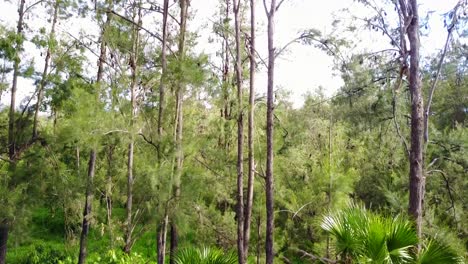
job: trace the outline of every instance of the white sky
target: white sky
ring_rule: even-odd
[[[324,86],[327,97],[331,95],[343,84],[340,76],[334,76],[332,68],[333,60],[323,52],[311,46],[303,46],[299,44],[293,44],[286,53],[277,60],[276,75],[275,83],[279,88],[291,91],[291,99],[296,107],[303,103],[303,95],[308,92],[312,92],[319,86]],[[359,4],[352,0],[328,0],[324,1],[310,0],[286,0],[277,14],[276,19],[276,34],[275,39],[276,45],[280,47],[298,35],[298,32],[305,29],[314,28],[328,34],[333,30],[331,23],[334,19],[332,14],[343,8],[350,8],[358,17],[363,10]],[[420,16],[425,17],[428,10],[437,11],[430,18],[430,34],[426,37],[422,37],[422,56],[437,53],[443,46],[447,32],[443,27],[443,18],[439,15],[451,9],[458,0],[420,0]],[[196,11],[195,19],[189,25],[190,29],[199,32],[200,37],[197,50],[213,55],[213,51],[217,48],[207,42],[212,27],[210,21],[214,16],[219,0],[192,0],[192,9]],[[257,0],[257,51],[266,59],[266,23],[263,5],[261,0]],[[0,0],[0,23],[14,27],[17,19],[17,0],[10,1]],[[378,50],[380,43],[388,42],[388,39],[380,40],[377,34],[364,31],[355,37],[361,39],[363,47],[372,50]],[[24,97],[31,94],[34,89],[29,81],[19,79],[18,100],[21,101]],[[261,94],[266,91],[266,69],[262,66],[257,76],[257,92]],[[49,14],[35,17],[29,15],[27,23],[33,27],[45,26]],[[91,23],[75,23],[66,25],[59,23],[58,30],[72,30],[78,33],[80,26],[89,30]],[[4,92],[0,103],[9,104],[9,92]],[[37,58],[37,53],[30,53],[32,46],[26,48],[26,53]],[[42,67],[41,58],[36,59],[37,67]],[[91,65],[95,65],[93,60]]]

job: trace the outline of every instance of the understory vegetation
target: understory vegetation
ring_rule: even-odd
[[[0,96],[5,103],[0,108],[0,264],[78,263],[159,264],[212,263],[409,263],[428,264],[463,263],[468,259],[468,132],[467,128],[468,92],[467,0],[455,1],[446,13],[419,12],[417,0],[352,1],[354,7],[366,12],[355,13],[351,7],[340,11],[330,33],[311,28],[299,32],[297,38],[283,46],[276,41],[274,24],[289,23],[274,16],[293,0],[219,0],[207,25],[212,30],[208,36],[200,36],[192,26],[199,18],[191,0],[131,1],[20,0],[8,5],[17,5],[18,16],[13,25],[0,18]],[[333,59],[333,73],[344,82],[332,96],[325,95],[328,87],[312,87],[300,106],[292,100],[288,91],[295,87],[278,87],[274,79],[282,73],[274,69],[294,44],[324,52]],[[436,13],[444,22],[444,44],[439,50],[423,53],[425,35],[431,31],[431,14]],[[370,36],[379,40],[366,45],[356,36]],[[202,37],[208,38],[206,52],[200,52]],[[312,72],[302,80],[306,84],[318,73]],[[255,38],[259,31],[266,34],[266,38]]]

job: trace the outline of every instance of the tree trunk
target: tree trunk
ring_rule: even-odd
[[[162,70],[160,82],[159,97],[159,101],[158,124],[158,136],[161,137],[163,130],[163,116],[165,101],[165,76],[167,69],[166,47],[167,43],[167,24],[168,12],[169,0],[164,0],[163,13],[162,37],[162,45],[161,58]],[[158,148],[158,160],[160,157],[160,151]]]
[[[49,40],[48,47],[46,53],[45,62],[41,79],[40,85],[38,91],[37,100],[35,108],[35,112],[34,116],[33,127],[32,140],[36,139],[38,135],[37,129],[38,125],[38,115],[40,110],[40,106],[42,102],[43,94],[47,81],[48,71],[50,60],[52,53],[51,45],[50,41],[54,41],[55,35],[55,29],[57,21],[58,16],[58,12],[60,0],[56,0],[54,7],[54,12],[52,21],[51,30],[49,34]]]
[[[96,151],[96,147],[93,147],[90,153],[88,173],[87,180],[86,199],[83,217],[82,229],[80,239],[80,244],[79,259],[78,264],[82,264],[86,262],[87,246],[87,238],[89,231],[90,223],[89,219],[91,214],[92,207],[93,193],[93,180],[95,172]],[[106,21],[101,33],[101,37],[100,56],[98,62],[98,68],[96,80],[96,104],[99,100],[100,88],[99,86],[103,76],[104,63],[106,59],[106,43],[104,39],[104,34],[106,29],[109,25],[112,17],[112,13],[108,11]],[[112,7],[112,0],[108,6]]]
[[[6,262],[7,244],[9,231],[9,227],[7,219],[3,219],[1,223],[0,224],[0,264],[5,264]]]
[[[417,0],[410,0],[408,4],[409,11],[411,21],[408,27],[407,32],[410,45],[410,70],[409,87],[411,95],[411,140],[409,186],[409,214],[415,219],[418,236],[421,237],[422,222],[424,189],[425,181],[423,174],[423,142],[424,124],[422,90],[419,68],[419,51],[420,47],[419,30],[419,21]]]
[[[330,112],[329,127],[329,133],[328,138],[329,142],[328,151],[329,157],[328,164],[329,182],[327,196],[328,201],[327,202],[327,213],[331,213],[332,195],[332,144],[332,115]],[[330,236],[327,232],[326,245],[326,258],[330,258]]]
[[[113,156],[115,145],[110,145],[109,147],[107,160],[108,158],[108,165],[106,189],[106,205],[107,221],[107,225],[109,230],[110,244],[110,248],[113,249],[114,245],[114,240],[112,222],[112,177],[114,172],[113,167]]]
[[[178,245],[178,233],[176,225],[172,224],[171,225],[171,232],[170,251],[170,264],[174,264],[175,262],[175,254],[177,253]]]
[[[83,215],[82,230],[80,238],[80,247],[78,264],[82,264],[86,262],[87,250],[87,239],[89,232],[90,225],[91,219],[92,208],[93,196],[93,181],[95,173],[96,150],[94,148],[90,153],[90,157],[89,161],[87,182],[86,195],[85,207],[84,208]]]
[[[133,31],[133,36],[132,53],[130,56],[131,71],[132,71],[131,77],[130,98],[131,102],[130,125],[130,142],[128,146],[127,178],[127,198],[126,207],[127,213],[126,224],[125,241],[124,252],[128,254],[130,253],[134,240],[132,238],[133,228],[135,224],[132,221],[133,213],[132,215],[133,199],[133,187],[134,181],[133,172],[134,150],[134,123],[136,115],[136,92],[137,86],[138,64],[138,55],[139,35],[138,30],[135,25]],[[141,25],[141,9],[138,12],[138,21],[134,23]],[[134,12],[134,20],[137,15],[136,10]]]
[[[268,17],[268,70],[267,93],[267,119],[266,124],[267,150],[266,173],[266,211],[267,215],[266,232],[266,242],[265,246],[266,250],[266,264],[273,264],[274,256],[274,187],[273,164],[273,135],[274,128],[273,117],[274,106],[273,99],[274,79],[275,59],[274,36],[274,20],[276,9],[276,0],[271,0],[271,4],[270,9],[267,15]]]
[[[248,131],[248,175],[247,198],[247,203],[245,206],[244,237],[244,261],[247,261],[250,240],[251,222],[253,201],[254,189],[254,172],[255,168],[254,161],[254,130],[255,88],[255,74],[256,68],[255,55],[255,0],[250,0],[251,14],[251,18],[250,25],[251,23],[250,46],[250,79],[249,102]]]
[[[16,142],[15,137],[16,133],[15,128],[15,117],[16,99],[17,81],[19,74],[19,69],[20,61],[18,53],[17,57],[14,61],[14,67],[12,84],[11,91],[11,97],[9,113],[8,128],[8,154],[9,160],[13,162],[9,165],[10,167],[10,173],[14,174],[16,166],[15,162],[16,150]],[[6,264],[7,245],[9,228],[9,219],[3,216],[0,220],[0,264]],[[19,17],[17,24],[17,35],[22,37],[23,27],[24,10],[25,4],[25,0],[20,0],[18,11]],[[16,41],[15,45],[17,54],[21,49],[21,43]]]
[[[165,101],[165,77],[167,69],[167,59],[166,55],[167,45],[167,22],[168,16],[169,0],[164,0],[163,9],[162,41],[161,62],[162,65],[159,94],[159,99],[158,126],[158,132],[159,140],[157,152],[158,160],[162,159],[161,158],[161,148],[160,144],[163,131],[163,124]],[[167,233],[168,217],[167,213],[165,213],[163,223],[158,226],[156,235],[157,239],[157,258],[158,264],[165,264],[165,254]]]
[[[242,74],[240,38],[240,20],[239,16],[240,8],[240,0],[234,0],[233,4],[235,25],[236,58],[235,66],[238,103],[237,110],[237,123],[238,127],[237,136],[237,204],[237,236],[238,258],[238,263],[243,264],[245,255],[244,248],[244,209],[243,186],[243,145],[244,141],[243,126],[243,107]]]
[[[19,70],[20,60],[18,53],[17,57],[14,62],[14,67],[12,84],[11,93],[11,98],[9,114],[9,127],[8,134],[9,156],[10,161],[14,161],[15,157],[16,147],[15,133],[16,135],[15,126],[15,116],[16,100],[17,82],[19,74]],[[23,27],[24,10],[25,4],[25,0],[20,0],[19,8],[18,11],[19,17],[17,25],[17,35],[22,37]],[[21,49],[21,43],[16,42],[16,52],[19,53]]]
[[[176,147],[176,165],[174,171],[173,194],[176,203],[175,207],[177,208],[180,197],[181,187],[181,179],[183,166],[184,156],[182,144],[183,128],[183,93],[184,85],[180,79],[179,81],[176,93],[176,115],[175,122],[176,120],[174,140]],[[180,30],[178,46],[178,50],[180,63],[184,62],[185,52],[185,40],[187,16],[189,0],[179,0],[180,12]],[[173,218],[171,221],[171,246],[170,250],[171,254],[170,263],[174,261],[172,254],[177,251],[178,241],[177,227]],[[172,243],[173,239],[176,243]]]
[[[157,246],[158,260],[158,264],[164,264],[165,262],[166,242],[167,236],[168,216],[166,212],[165,215],[163,222],[159,228],[159,230],[157,236],[158,241]]]

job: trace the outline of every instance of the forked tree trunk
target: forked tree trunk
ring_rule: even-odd
[[[248,171],[247,202],[245,206],[244,237],[244,261],[247,261],[249,247],[251,227],[252,208],[253,204],[254,186],[254,172],[255,168],[254,161],[254,117],[255,101],[254,103],[255,95],[255,74],[256,68],[255,55],[255,0],[250,0],[251,16],[250,27],[251,25],[250,44],[250,79],[249,102],[248,127]]]
[[[266,264],[273,264],[274,258],[274,186],[273,163],[273,143],[274,145],[273,137],[274,127],[273,118],[274,104],[273,99],[275,59],[274,34],[274,20],[276,9],[277,9],[275,0],[271,0],[270,10],[267,11],[268,25],[268,70],[267,93],[267,117],[266,126],[267,148],[266,175],[266,211],[267,215],[266,232],[266,242],[265,246],[266,250]]]

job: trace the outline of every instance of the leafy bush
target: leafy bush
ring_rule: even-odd
[[[23,264],[56,264],[63,263],[68,257],[64,249],[57,246],[49,245],[35,245],[32,249],[21,262]]]
[[[231,252],[230,253],[226,253],[219,249],[215,249],[205,248],[201,249],[193,248],[186,248],[178,251],[176,255],[175,262],[177,264],[233,264],[237,263],[237,256]]]

